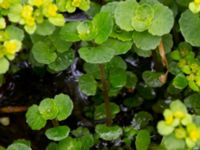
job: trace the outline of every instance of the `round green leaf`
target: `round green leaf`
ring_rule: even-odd
[[[164,121],[160,121],[159,123],[158,121],[157,129],[159,134],[163,135],[163,136],[171,134],[173,132],[174,128],[173,126],[167,125]]]
[[[46,98],[44,99],[40,102],[40,103],[38,108],[40,113],[44,119],[45,118],[47,120],[51,120],[56,118],[58,114],[59,110],[57,109],[59,109],[56,104],[54,100],[50,98]]]
[[[36,105],[31,105],[33,106],[29,107],[27,112],[26,113],[26,121],[32,130],[39,130],[45,126],[46,124],[46,120],[43,118],[38,109],[38,106]]]
[[[148,86],[153,87],[160,87],[164,84],[160,82],[159,78],[162,74],[163,73],[148,71],[144,71],[142,75],[143,79]]]
[[[200,103],[199,98],[200,100],[200,94],[193,94],[184,99],[184,102],[187,107],[193,110],[194,110],[195,114],[200,115]]]
[[[28,146],[24,144],[20,143],[14,143],[10,145],[9,145],[7,149],[8,150],[30,150],[32,149]]]
[[[13,25],[10,25],[6,27],[6,32],[10,33],[9,34],[9,38],[11,39],[15,39],[21,41],[24,39],[24,31],[18,27],[17,27]]]
[[[83,47],[79,49],[79,53],[81,58],[85,60],[86,62],[91,63],[97,64],[106,63],[110,61],[113,57],[115,54],[115,50],[112,49],[108,47],[103,46],[99,46],[97,47]]]
[[[108,68],[107,67],[108,71],[112,69],[116,68],[120,69],[125,70],[127,69],[127,65],[125,61],[119,56],[114,56],[116,57],[113,57],[111,61],[106,65]]]
[[[132,23],[132,18],[134,14],[134,12],[138,6],[138,3],[134,0],[125,0],[127,1],[122,1],[118,4],[114,14],[116,24],[123,30],[127,31],[131,31],[134,30],[134,29],[131,23]]]
[[[97,33],[95,31],[93,28],[92,22],[90,21],[84,21],[86,22],[81,22],[77,27],[77,29],[79,36],[81,40],[87,40],[85,41],[91,40],[95,38]]]
[[[77,30],[77,26],[81,23],[79,22],[69,22],[67,23],[62,27],[60,31],[60,35],[61,39],[71,42],[75,42],[80,40]]]
[[[174,16],[172,11],[167,7],[159,3],[158,3],[153,6],[154,8],[154,17],[151,25],[148,30],[152,35],[162,36],[163,35],[169,33],[172,27],[173,27],[174,21]]]
[[[57,57],[57,55],[54,50],[55,49],[50,48],[46,43],[42,42],[38,41],[40,42],[38,42],[33,45],[32,52],[34,59],[40,63],[47,64],[49,64],[55,61]]]
[[[2,57],[1,59],[0,57],[0,67],[1,65],[0,70],[0,74],[3,74],[7,72],[9,68],[9,62],[6,58]]]
[[[145,31],[146,32],[133,32],[133,40],[135,44],[137,47],[138,48],[146,51],[154,49],[158,46],[161,40],[161,37],[157,36],[154,36]]]
[[[101,138],[104,140],[109,141],[115,140],[119,138],[122,134],[123,132],[121,128],[122,127],[116,126],[107,126],[103,124],[98,124],[97,126],[96,124],[95,131],[100,137]]]
[[[163,137],[162,142],[161,144],[165,146],[166,148],[166,150],[183,150],[187,149],[186,147],[185,140],[181,139],[177,139],[174,134],[170,134],[172,135],[166,136]]]
[[[136,144],[136,149],[139,150],[148,150],[150,142],[151,142],[150,135],[149,131],[145,130],[140,130],[137,135],[136,137],[135,146]]]
[[[67,138],[59,142],[58,147],[59,150],[82,150],[82,142],[81,142],[76,139],[70,138],[72,137],[67,137]]]
[[[188,81],[186,77],[184,76],[186,75],[180,74],[176,75],[177,76],[173,79],[173,83],[172,83],[174,86],[175,87],[178,89],[183,89],[188,85]]]
[[[93,18],[92,23],[93,27],[96,31],[95,43],[100,44],[107,40],[109,36],[112,32],[113,26],[113,19],[112,15],[106,12],[101,12],[99,13]]]
[[[130,41],[123,41],[123,42],[119,40],[110,38],[107,40],[103,43],[102,42],[102,46],[108,47],[114,50],[115,50],[115,55],[125,54],[126,53],[130,50],[132,46],[132,42]]]
[[[42,23],[38,24],[37,25],[36,33],[40,35],[47,36],[45,35],[49,35],[53,33],[55,29],[55,26],[51,24],[48,20],[44,20]]]
[[[55,30],[55,32],[48,37],[50,38],[52,43],[55,47],[57,51],[57,52],[61,53],[65,52],[69,50],[72,44],[71,42],[68,42],[62,39],[61,40],[60,33],[59,35],[60,30]]]
[[[126,71],[122,69],[116,68],[114,68],[110,70],[109,75],[109,80],[111,84],[112,87],[117,88],[121,88],[126,85],[127,77]]]
[[[59,127],[50,128],[46,130],[45,134],[48,139],[55,141],[59,141],[65,139],[67,137],[68,137],[70,130],[70,128],[66,126],[57,126]]]
[[[143,4],[139,5],[136,9],[133,17],[132,18],[132,25],[135,30],[139,32],[143,32],[143,31],[147,30],[152,23],[152,21],[154,17],[154,10],[151,5],[144,3],[146,4]]]
[[[58,94],[60,95],[56,95],[54,99],[55,99],[55,102],[58,109],[57,120],[60,121],[64,120],[70,116],[72,112],[73,108],[73,103],[69,96],[64,94]]]
[[[187,42],[191,44],[193,46],[200,46],[200,29],[199,31],[200,25],[200,19],[198,14],[194,14],[190,11],[188,10],[183,13],[182,13],[181,17],[179,21],[181,33],[183,34],[183,36]]]
[[[153,120],[153,118],[151,114],[145,111],[141,111],[137,113],[136,113],[131,123],[132,123],[132,125],[135,129],[139,129],[144,128],[149,124],[149,122]]]
[[[94,114],[95,120],[99,120],[107,118],[106,117],[106,115],[105,104],[103,103],[101,104],[97,106],[96,106]],[[116,114],[120,112],[120,109],[118,105],[114,103],[110,103],[110,107],[112,118],[114,118]]]
[[[97,84],[97,83],[93,76],[89,74],[86,74],[82,75],[79,79],[79,86],[81,91],[88,96],[91,96],[96,94]]]
[[[56,72],[58,72],[62,71],[66,69],[71,65],[73,61],[74,55],[72,51],[73,50],[69,51],[59,54],[58,55],[57,59],[52,63],[47,66],[52,70]]]

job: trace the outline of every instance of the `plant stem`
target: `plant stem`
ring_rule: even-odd
[[[158,48],[159,52],[159,54],[160,54],[163,66],[166,67],[167,70],[166,73],[161,75],[159,79],[160,79],[160,80],[163,84],[166,83],[167,80],[169,67],[168,62],[166,57],[166,53],[162,39]]]
[[[58,120],[54,119],[51,121],[54,127],[60,126],[59,125],[59,124]]]
[[[106,79],[105,67],[104,64],[99,64],[100,74],[103,87],[104,105],[105,104],[106,120],[106,125],[109,126],[112,124],[112,118],[109,99],[108,89],[109,91],[108,86],[108,81]]]

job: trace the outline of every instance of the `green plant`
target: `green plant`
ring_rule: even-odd
[[[29,131],[27,135],[12,136],[12,140],[6,142],[0,139],[0,149],[17,150],[41,149],[52,150],[78,150],[101,149],[122,150],[126,149],[147,150],[178,150],[194,150],[200,148],[200,123],[199,119],[200,111],[199,107],[200,75],[200,55],[199,51],[200,43],[200,0],[193,0],[136,0],[44,0],[0,0],[0,100],[0,123],[9,129],[9,122],[12,126],[14,116],[6,115],[7,121],[6,125],[3,120],[6,113],[14,113],[26,111],[25,115],[27,124],[23,124],[24,120],[19,122]],[[14,126],[12,131],[7,133],[17,133]],[[41,139],[42,144],[38,144],[37,139]],[[25,106],[19,106],[23,103],[26,98]],[[163,113],[164,119],[159,121]]]

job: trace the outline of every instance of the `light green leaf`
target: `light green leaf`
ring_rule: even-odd
[[[64,94],[58,94],[60,95],[56,95],[54,99],[56,105],[58,109],[58,113],[56,119],[59,121],[65,120],[67,118],[71,115],[73,108],[73,103],[69,96]]]
[[[34,59],[40,63],[47,64],[49,64],[55,61],[57,57],[57,55],[54,50],[54,48],[50,48],[46,43],[42,42],[38,41],[40,42],[35,43],[32,48],[32,51],[31,49]]]
[[[102,42],[102,46],[108,47],[114,50],[115,50],[115,55],[125,54],[126,53],[130,50],[132,46],[132,42],[130,41],[123,41],[123,42],[119,40],[110,38],[107,40],[103,43]]]
[[[15,39],[21,41],[24,39],[24,31],[18,27],[17,27],[13,25],[10,25],[6,27],[6,32],[10,33],[9,34],[9,38],[11,39]]]
[[[52,63],[48,65],[48,69],[49,68],[54,71],[57,72],[63,71],[64,70],[68,68],[72,63],[74,58],[74,55],[72,51],[73,50],[69,51],[59,54],[58,55],[57,59]]]
[[[91,21],[84,21],[86,22],[81,22],[77,27],[77,29],[79,36],[81,40],[85,40],[86,41],[94,39],[96,37],[97,33],[93,27],[93,25]]]
[[[109,141],[115,140],[119,138],[122,134],[123,133],[121,128],[118,126],[107,126],[103,124],[98,124],[97,126],[96,124],[95,131],[100,137],[101,138],[104,140]]]
[[[10,145],[9,145],[7,149],[8,150],[30,150],[32,149],[28,146],[24,144],[20,143],[14,143]]]
[[[186,41],[192,45],[193,46],[198,46],[199,48],[200,44],[200,32],[199,27],[200,29],[200,19],[198,14],[194,14],[190,11],[188,10],[183,13],[182,14],[180,19],[179,22],[181,32]]]
[[[151,142],[150,135],[149,131],[145,130],[140,130],[137,135],[136,137],[135,146],[136,144],[136,149],[139,150],[148,150],[150,142]]]
[[[147,51],[154,49],[158,46],[161,40],[161,37],[157,36],[154,36],[145,31],[146,32],[133,32],[133,40],[135,44],[137,47],[137,48]]]
[[[42,100],[39,105],[38,109],[43,118],[47,120],[51,120],[56,118],[59,112],[59,109],[56,104],[54,100],[50,98],[46,98]]]
[[[79,53],[81,58],[85,60],[86,62],[96,64],[106,63],[110,61],[113,57],[115,55],[115,51],[112,49],[107,47],[101,46],[97,46],[99,47],[83,47],[79,49]]]
[[[134,29],[131,23],[132,23],[132,18],[137,7],[138,7],[138,3],[134,0],[125,0],[127,1],[122,1],[118,4],[114,14],[116,24],[123,30],[127,31],[131,31],[134,30]]]
[[[46,130],[45,134],[48,139],[55,141],[59,141],[65,139],[67,137],[68,137],[70,130],[71,129],[67,126],[57,126],[59,127],[50,128]]]
[[[170,125],[168,125],[163,121],[159,121],[157,125],[157,129],[159,134],[164,135],[162,136],[168,135],[172,133],[174,129],[174,127]]]
[[[167,7],[159,3],[158,3],[153,6],[154,8],[154,18],[151,25],[148,30],[152,35],[154,35],[161,36],[170,32],[170,31],[173,26],[174,22],[174,16],[172,11]]]
[[[106,117],[106,115],[105,104],[103,103],[101,104],[97,106],[96,106],[94,114],[95,120],[99,120],[107,118]],[[120,109],[118,105],[114,103],[110,103],[110,107],[112,118],[114,118],[116,114],[120,112]]]
[[[162,143],[161,144],[165,146],[166,150],[185,150],[186,148],[185,141],[182,139],[177,139],[174,134],[172,134],[168,136],[164,136],[162,140]]]
[[[55,28],[55,26],[51,24],[48,20],[44,20],[43,22],[37,25],[36,33],[43,36],[50,35],[54,32]]]
[[[2,57],[1,59],[0,57],[0,67],[1,65],[0,70],[0,74],[3,74],[7,72],[9,68],[9,62],[6,58]]]
[[[70,22],[66,23],[61,29],[60,32],[60,38],[67,41],[72,42],[76,42],[80,40],[77,30],[77,26],[81,23],[79,22]]]
[[[56,26],[63,26],[65,23],[65,19],[63,15],[62,14],[58,14],[54,17],[52,17],[48,18],[49,22]]]
[[[58,150],[82,150],[82,143],[79,141],[70,137],[67,137],[67,138],[59,142],[58,146]]]
[[[79,79],[79,86],[81,91],[88,96],[91,96],[96,94],[97,87],[97,83],[93,76],[89,74],[86,74],[82,75]]]
[[[46,120],[43,118],[38,109],[38,106],[36,105],[31,105],[33,106],[29,107],[27,112],[26,113],[26,121],[33,131],[34,130],[39,130],[43,128],[46,124]]]
[[[132,18],[132,25],[135,30],[139,32],[143,32],[143,31],[147,30],[152,23],[152,21],[154,17],[154,10],[152,6],[148,4],[144,3],[146,4],[142,4],[137,7],[134,13],[134,16]]]
[[[61,53],[65,52],[69,50],[72,44],[71,42],[68,42],[64,40],[62,40],[59,34],[59,31],[61,30],[55,30],[55,32],[49,36],[50,39],[52,43],[55,47],[58,52]]]
[[[177,76],[173,79],[173,83],[172,84],[178,89],[183,89],[188,85],[188,81],[186,77],[184,76],[186,75],[180,74],[176,75]]]
[[[95,43],[100,44],[107,40],[109,36],[112,32],[113,26],[113,19],[112,15],[106,12],[101,12],[99,13],[94,17],[92,21],[93,27],[96,31]]]

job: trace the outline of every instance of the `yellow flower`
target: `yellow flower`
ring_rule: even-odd
[[[11,41],[6,41],[4,42],[4,46],[6,53],[10,54],[14,54],[20,50],[21,48],[21,42],[17,40],[9,40]]]
[[[175,113],[174,111],[174,117],[178,118],[179,119],[183,119],[184,118],[186,114],[185,113],[180,111],[176,111]]]
[[[29,4],[39,7],[44,4],[44,0],[29,0]]]
[[[200,4],[200,0],[194,0],[194,3],[199,4]]]
[[[73,0],[72,2],[72,6],[77,7],[79,7],[81,2],[81,0]]]
[[[174,117],[172,111],[168,109],[166,109],[163,114],[165,119],[165,123],[168,125],[172,125],[174,122]]]
[[[35,18],[31,17],[25,19],[25,23],[26,25],[31,27],[35,25]]]
[[[29,19],[28,18],[32,17],[33,9],[34,8],[30,5],[24,5],[21,12],[21,16],[25,19]]]
[[[57,15],[57,11],[58,9],[56,5],[52,3],[50,3],[46,6],[45,10],[45,14],[43,15],[46,15],[48,17],[55,17]]]
[[[195,130],[192,130],[189,134],[190,139],[195,142],[200,138],[200,135],[199,131]]]
[[[3,0],[0,4],[0,8],[8,9],[10,6],[10,2],[7,0]]]
[[[195,78],[194,74],[189,74],[191,75],[187,76],[187,80],[192,81],[196,80],[195,79]]]
[[[198,71],[199,70],[199,66],[198,65],[194,63],[195,64],[193,64],[189,67],[193,70],[191,71],[194,72],[194,73]]]

